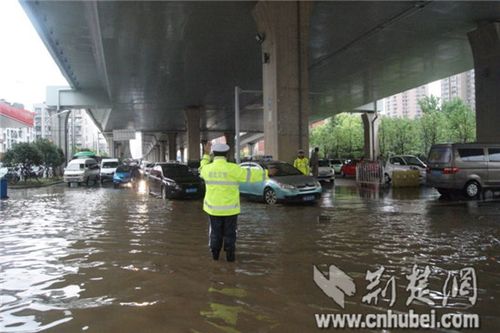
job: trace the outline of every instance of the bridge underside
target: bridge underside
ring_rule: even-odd
[[[256,36],[259,32],[253,12],[257,2],[224,2],[38,1],[21,1],[24,8],[73,89],[106,101],[89,106],[89,110],[105,132],[115,129],[130,128],[149,133],[186,132],[185,108],[200,109],[200,131],[204,137],[212,138],[234,130],[234,86],[262,91],[264,55]],[[308,60],[310,120],[324,118],[425,83],[473,68],[474,64],[467,33],[477,28],[481,22],[491,22],[500,19],[500,4],[496,2],[456,1],[404,1],[376,2],[314,2],[308,25]],[[241,132],[263,132],[262,95],[241,95]]]

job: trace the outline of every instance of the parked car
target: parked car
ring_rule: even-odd
[[[319,165],[318,170],[318,175],[317,179],[321,181],[324,180],[324,181],[333,182],[335,179],[335,173],[334,169],[330,166],[330,161],[326,159],[324,159],[318,161]]]
[[[244,162],[239,165],[245,168],[255,168],[260,170],[267,169],[270,178],[259,182],[253,182],[241,183],[239,187],[241,195],[262,200],[268,204],[275,204],[280,201],[285,202],[315,202],[320,199],[322,191],[321,184],[312,176],[303,175],[300,171],[291,165],[285,162],[269,160],[271,161],[254,161]]]
[[[100,177],[101,185],[105,180],[109,180],[112,181],[116,169],[119,165],[120,164],[118,159],[112,158],[109,159],[107,158],[103,159],[102,159],[101,163],[100,172]]]
[[[155,163],[146,161],[142,161],[140,166],[142,175],[145,177],[147,177],[151,169],[154,167]]]
[[[117,167],[113,176],[113,184],[115,188],[117,188],[122,185],[130,185],[134,186],[140,175],[138,166],[134,165],[122,164]]]
[[[417,170],[420,174],[419,178],[421,183],[425,183],[426,175],[426,171],[427,165],[417,157],[412,155],[399,155],[397,156],[391,156],[387,161],[384,170],[384,174],[385,182],[387,183],[391,182],[393,176],[393,172],[396,171]]]
[[[439,193],[445,196],[449,195],[455,191],[460,191],[468,198],[478,198],[484,189],[500,188],[500,144],[490,144],[464,143],[462,144],[443,144],[433,145],[430,150],[428,159],[427,180],[428,185],[436,188]]]
[[[356,166],[358,162],[357,160],[349,160],[347,163],[343,164],[341,168],[340,173],[342,177],[350,176],[351,177],[355,177],[356,175]]]
[[[341,169],[344,164],[343,160],[339,159],[330,159],[329,162],[330,162],[330,166],[334,169],[335,174],[339,174],[341,173]]]
[[[160,163],[156,163],[149,173],[148,182],[149,193],[158,195],[165,199],[182,198],[199,198],[203,196],[205,192],[205,188],[203,180],[197,175],[193,174],[186,165],[175,162],[162,162]]]
[[[94,183],[98,181],[100,173],[98,164],[96,160],[91,158],[84,158],[80,159],[74,159],[70,161],[65,169],[63,176],[63,180],[70,186],[71,183],[76,183],[78,184],[85,183],[88,185],[90,180],[94,180]]]

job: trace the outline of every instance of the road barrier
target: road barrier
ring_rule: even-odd
[[[392,176],[392,186],[395,187],[418,187],[420,184],[420,172],[417,170],[394,170]]]
[[[381,162],[377,161],[360,161],[356,167],[356,182],[359,184],[374,184],[378,185],[383,184],[384,179],[383,170],[383,166]]]

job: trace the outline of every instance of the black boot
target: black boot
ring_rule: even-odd
[[[220,251],[212,250],[212,254],[213,260],[217,261],[218,260],[219,260]]]
[[[234,262],[235,260],[235,251],[227,251],[226,254],[226,260],[229,262]]]

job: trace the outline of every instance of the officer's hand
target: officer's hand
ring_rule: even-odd
[[[204,153],[208,155],[210,155],[211,151],[211,147],[212,145],[210,141],[208,141],[208,142],[204,144]]]

